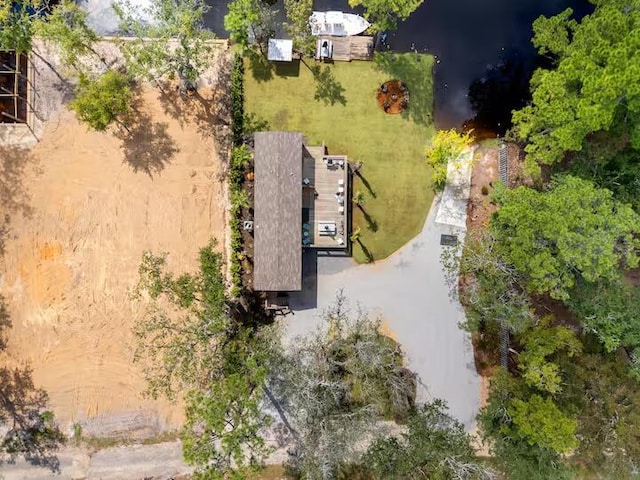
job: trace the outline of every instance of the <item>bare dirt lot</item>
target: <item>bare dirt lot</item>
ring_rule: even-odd
[[[181,409],[161,402],[141,398],[145,383],[133,360],[132,324],[144,314],[146,305],[129,297],[138,279],[138,268],[143,250],[170,252],[168,265],[176,271],[193,270],[197,264],[197,251],[213,236],[225,245],[226,186],[220,180],[223,167],[212,136],[202,126],[215,121],[209,109],[216,104],[215,91],[203,89],[191,105],[179,105],[183,100],[171,93],[162,100],[158,90],[142,90],[135,106],[138,112],[130,133],[95,133],[78,123],[73,113],[63,110],[48,122],[42,139],[31,151],[0,147],[0,196],[3,205],[0,218],[9,215],[4,234],[4,253],[0,260],[0,292],[5,296],[12,319],[3,364],[31,364],[35,384],[47,390],[54,411],[63,428],[80,421],[85,433],[99,435],[120,434],[128,429],[147,435],[180,424]]]

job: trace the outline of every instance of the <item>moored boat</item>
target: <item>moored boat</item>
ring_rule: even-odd
[[[314,11],[309,19],[309,24],[313,35],[350,36],[360,34],[370,27],[370,23],[366,21],[363,17],[354,14],[337,11],[318,12]]]

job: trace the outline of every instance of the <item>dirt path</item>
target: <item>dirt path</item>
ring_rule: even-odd
[[[145,303],[131,299],[130,292],[137,281],[141,255],[144,249],[170,252],[169,266],[177,270],[194,269],[198,250],[213,236],[224,242],[226,197],[225,188],[220,181],[221,166],[212,135],[202,130],[210,114],[184,121],[184,110],[192,113],[204,105],[216,105],[215,92],[209,89],[191,106],[161,101],[156,90],[144,90],[137,105],[138,115],[130,136],[91,132],[65,110],[48,122],[42,141],[30,152],[0,148],[0,159],[5,173],[14,172],[13,192],[0,184],[3,197],[13,199],[14,204],[3,202],[4,213],[11,215],[0,266],[0,290],[9,305],[12,321],[4,362],[32,365],[35,383],[48,391],[53,409],[63,428],[82,421],[84,434],[120,434],[128,429],[145,436],[180,423],[180,408],[140,398],[145,384],[138,368],[133,363],[131,325],[145,312]],[[167,105],[172,107],[171,114],[164,112]]]

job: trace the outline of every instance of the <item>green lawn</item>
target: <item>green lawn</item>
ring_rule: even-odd
[[[330,154],[347,154],[351,162],[363,161],[362,179],[354,176],[353,192],[362,191],[365,195],[364,213],[354,206],[353,218],[354,228],[361,227],[360,242],[356,242],[352,253],[358,262],[385,258],[407,242],[421,230],[433,197],[430,168],[426,164],[424,153],[425,145],[433,134],[432,117],[433,94],[432,73],[433,58],[424,54],[377,54],[374,62],[338,62],[330,65],[318,64],[308,59],[272,69],[254,68],[247,62],[245,85],[246,112],[267,123],[270,130],[301,131],[313,146],[325,142]],[[377,106],[376,93],[381,83],[394,77],[405,81],[410,91],[410,110],[400,115],[387,115]]]

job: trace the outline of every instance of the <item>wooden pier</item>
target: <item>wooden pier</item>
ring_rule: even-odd
[[[327,40],[332,42],[333,48],[332,60],[337,61],[347,61],[358,60],[369,61],[373,59],[374,45],[373,36],[348,36],[344,37],[332,36],[319,36],[319,41]]]

